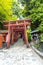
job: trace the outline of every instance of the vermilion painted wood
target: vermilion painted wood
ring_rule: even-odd
[[[24,24],[27,26],[31,24],[29,23],[21,23],[17,24],[11,24],[10,23],[10,27],[17,26],[24,26]],[[4,26],[8,27],[9,25],[8,23],[7,25]]]
[[[10,40],[13,42],[19,38],[20,32],[22,33],[24,40],[27,46],[28,46],[28,37],[27,37],[26,27],[31,25],[31,22],[30,21],[31,21],[31,19],[26,19],[26,20],[7,21],[7,22],[4,22],[4,24],[6,27],[8,27],[8,34],[10,35],[8,36],[9,37],[8,43],[7,44],[8,46],[10,46]],[[12,38],[11,37],[12,37]],[[11,38],[11,39],[10,39]]]
[[[2,44],[3,38],[2,34],[0,34],[0,48],[2,48]]]

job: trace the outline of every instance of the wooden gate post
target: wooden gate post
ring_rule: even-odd
[[[10,46],[11,36],[10,25],[10,21],[9,23],[8,29],[8,33],[6,37],[7,42],[6,40],[7,44],[7,48],[11,47]]]
[[[26,31],[26,26],[24,22],[24,36],[25,42],[27,46],[27,49],[29,47],[28,40],[27,32]]]
[[[6,37],[7,48],[11,47],[10,46],[10,33],[8,33]]]
[[[3,44],[2,46],[3,38],[2,34],[0,34],[0,35],[0,48],[2,48]]]
[[[12,28],[12,38],[11,42],[12,40],[11,44],[13,45],[14,43],[14,33]]]

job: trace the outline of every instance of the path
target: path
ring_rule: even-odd
[[[43,60],[30,48],[26,48],[26,44],[25,46],[22,40],[23,39],[20,39],[13,45],[15,46],[10,46],[12,47],[8,49],[4,49],[0,50],[0,65],[43,65]]]

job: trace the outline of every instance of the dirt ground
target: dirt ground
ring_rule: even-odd
[[[13,46],[12,46],[8,49],[5,48],[0,50],[0,65],[43,65],[43,59],[42,59],[30,48],[26,48],[26,46],[23,41],[24,40],[20,39],[16,42],[15,42]]]

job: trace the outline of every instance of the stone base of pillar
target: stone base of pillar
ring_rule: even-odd
[[[30,48],[30,46],[28,45],[25,47]]]
[[[10,46],[6,46],[6,49],[10,48]]]

